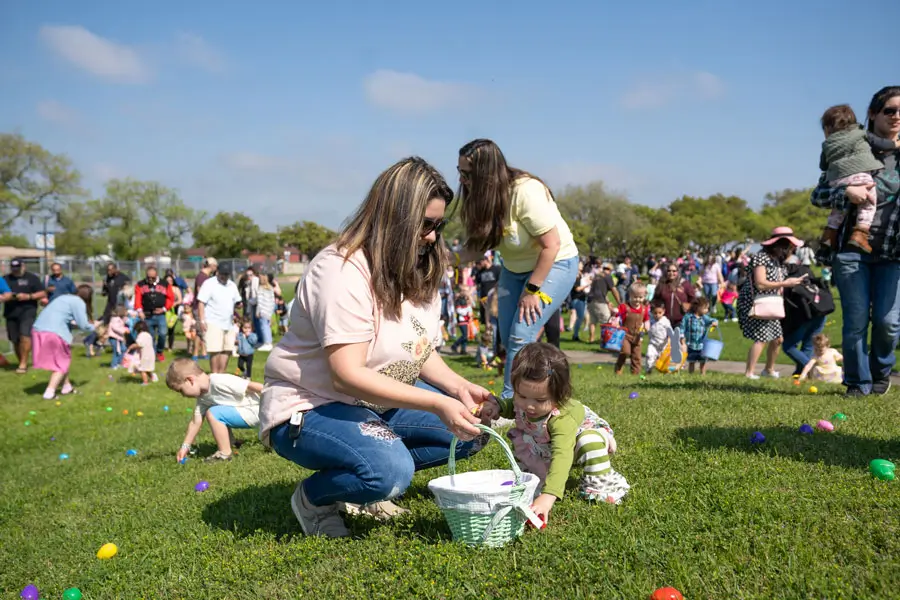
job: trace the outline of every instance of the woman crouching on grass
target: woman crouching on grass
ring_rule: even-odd
[[[73,338],[69,324],[74,322],[79,329],[92,333],[101,323],[93,323],[92,297],[93,291],[89,285],[79,285],[75,294],[61,295],[52,300],[40,313],[33,326],[33,364],[35,368],[47,370],[52,372],[46,389],[43,395],[44,399],[53,400],[56,396],[57,387],[62,384],[61,395],[67,395],[75,392],[68,375],[71,364],[71,345]]]
[[[389,501],[403,493],[417,470],[446,464],[453,435],[463,440],[456,447],[456,457],[468,457],[483,445],[472,410],[490,398],[490,393],[453,372],[435,350],[440,333],[439,285],[449,262],[440,234],[445,224],[444,212],[454,195],[440,174],[424,160],[414,157],[397,162],[378,177],[361,206],[335,242],[315,256],[298,288],[289,330],[268,357],[260,413],[260,439],[283,457],[315,473],[299,483],[291,499],[292,508],[305,534],[344,538],[350,534],[338,511],[363,511],[378,517],[389,517],[403,511]]]

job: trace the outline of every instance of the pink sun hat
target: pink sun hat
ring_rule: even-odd
[[[795,237],[792,228],[784,226],[780,227],[777,227],[772,230],[770,238],[762,242],[761,245],[766,246],[770,245],[782,239],[787,239],[796,247],[801,247],[805,244],[803,241]]]

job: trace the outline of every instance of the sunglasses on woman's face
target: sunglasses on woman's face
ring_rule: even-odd
[[[432,232],[439,236],[447,224],[447,219],[436,219],[425,217],[423,222],[423,226],[421,235],[424,237],[428,235]]]
[[[885,116],[891,117],[899,113],[900,113],[900,107],[886,107],[882,110],[882,114]]]

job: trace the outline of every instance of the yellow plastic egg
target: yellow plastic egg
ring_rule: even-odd
[[[55,404],[57,406],[62,406],[62,402],[60,401],[56,401]]]
[[[106,543],[98,550],[97,554],[97,558],[102,560],[106,560],[111,558],[116,555],[118,550],[116,545],[113,543]]]
[[[814,394],[818,391],[816,386],[812,386],[809,388],[809,392]]]
[[[139,410],[136,414],[136,416],[140,417],[144,416],[144,413],[140,411]]]
[[[109,396],[112,394],[110,393],[112,392],[109,391],[105,392],[106,397],[107,396]]]

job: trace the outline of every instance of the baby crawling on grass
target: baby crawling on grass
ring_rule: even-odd
[[[524,347],[516,356],[512,365],[511,380],[515,395],[511,399],[490,400],[482,405],[480,415],[485,425],[500,416],[515,419],[515,425],[507,434],[512,441],[513,450],[520,468],[540,477],[542,489],[531,508],[546,522],[556,500],[562,498],[570,471],[576,464],[584,468],[579,492],[583,498],[618,503],[630,488],[625,478],[611,468],[609,455],[616,451],[616,442],[609,424],[580,402],[571,398],[572,389],[569,365],[565,354],[554,346],[544,343],[533,343]]]

